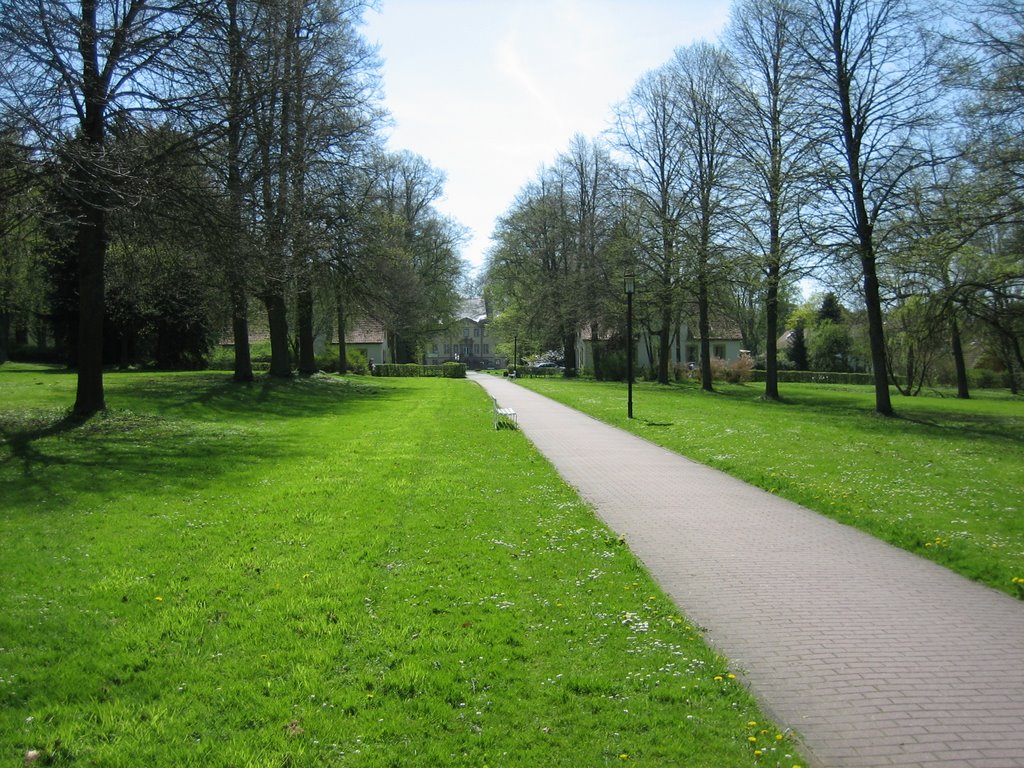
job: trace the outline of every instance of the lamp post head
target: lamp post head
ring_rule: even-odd
[[[631,267],[626,267],[624,273],[623,281],[624,283],[624,290],[627,295],[632,295],[635,290],[635,276]]]

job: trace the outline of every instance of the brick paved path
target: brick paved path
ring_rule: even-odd
[[[903,766],[963,766],[967,768],[1024,768],[1024,604],[810,511],[686,459],[497,377],[472,376],[503,405],[517,409],[521,430],[617,533],[624,534],[630,547],[692,622],[708,629],[707,639],[739,669],[768,715],[801,734],[804,753],[820,768]]]

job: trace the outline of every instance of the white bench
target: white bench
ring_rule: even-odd
[[[517,427],[517,415],[514,409],[510,408],[503,408],[499,406],[497,400],[492,397],[493,407],[493,414],[494,428],[498,430],[503,422],[513,428]]]

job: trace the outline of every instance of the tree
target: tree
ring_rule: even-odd
[[[658,337],[658,382],[668,385],[670,352],[673,328],[678,326],[682,273],[679,253],[680,223],[691,192],[686,174],[685,138],[682,130],[683,120],[676,78],[670,66],[665,66],[642,77],[634,87],[626,101],[617,108],[612,136],[614,146],[622,153],[624,160],[623,187],[638,215],[638,240],[634,257],[639,265],[640,281],[650,298]]]
[[[618,323],[610,318],[621,318],[621,312],[616,311],[621,301],[617,277],[621,274],[621,259],[616,258],[615,216],[617,199],[615,184],[618,174],[606,148],[577,134],[571,141],[569,149],[558,157],[556,166],[561,177],[571,248],[574,275],[564,295],[575,303],[564,329],[571,332],[572,339],[566,337],[563,343],[566,370],[579,366],[575,356],[575,335],[587,325],[592,343],[594,374],[598,379],[602,377],[601,341],[606,329]]]
[[[16,344],[27,335],[28,323],[33,313],[37,313],[43,296],[34,257],[41,235],[39,224],[32,215],[31,207],[38,203],[42,191],[32,171],[28,156],[16,131],[0,132],[0,363],[7,361],[12,335]]]
[[[739,72],[736,100],[742,118],[735,123],[739,136],[739,153],[745,167],[751,201],[744,231],[753,251],[760,257],[755,261],[763,275],[765,323],[765,398],[779,400],[777,339],[779,335],[780,291],[785,283],[803,274],[799,264],[805,253],[801,215],[810,198],[809,178],[813,169],[812,146],[803,127],[811,117],[799,97],[809,75],[806,60],[801,54],[796,4],[793,0],[744,0],[736,5],[725,37]]]
[[[503,310],[510,317],[503,322],[505,328],[540,350],[560,348],[566,354],[567,339],[578,329],[576,314],[577,303],[574,297],[572,228],[568,219],[564,185],[558,174],[549,169],[542,169],[537,178],[523,188],[507,213],[500,218],[493,237],[496,244],[488,259],[488,284]]]
[[[920,7],[905,0],[805,0],[801,3],[805,52],[814,69],[806,98],[824,117],[818,142],[826,187],[831,192],[835,208],[824,213],[838,216],[832,247],[854,253],[859,263],[868,324],[877,413],[894,414],[889,393],[879,268],[881,229],[893,215],[912,173],[932,162],[924,139],[931,124],[937,84],[933,50],[921,32],[915,12]]]
[[[787,351],[789,359],[797,370],[809,370],[808,350],[806,340],[805,322],[800,318],[796,323],[793,329],[790,344]]]
[[[817,314],[817,319],[818,323],[828,321],[838,325],[843,322],[843,309],[835,293],[830,291],[825,294],[823,298]]]
[[[454,315],[458,307],[457,285],[462,275],[463,264],[458,252],[466,232],[457,222],[441,215],[433,205],[443,194],[445,175],[421,157],[410,152],[401,152],[395,155],[378,155],[376,196],[379,207],[379,221],[388,233],[381,240],[386,244],[385,257],[379,264],[381,275],[373,292],[380,317],[395,341],[392,346],[400,361],[410,362],[416,359],[421,343]]]
[[[735,90],[731,63],[722,50],[704,42],[677,50],[673,61],[679,107],[686,172],[692,192],[691,206],[684,216],[687,225],[683,229],[693,277],[697,302],[702,389],[712,391],[710,304],[713,285],[719,282],[727,265],[723,263],[727,246],[725,239],[733,189],[728,186],[735,182],[735,135],[731,128],[738,116],[732,108]]]
[[[81,0],[77,13],[66,3],[28,4],[15,0],[0,0],[0,56],[5,64],[0,70],[0,109],[17,121],[35,147],[51,158],[59,153],[70,170],[66,182],[67,195],[76,203],[76,243],[79,297],[78,382],[74,412],[85,417],[105,408],[102,369],[103,346],[104,280],[109,210],[119,205],[120,169],[112,165],[115,158],[107,150],[107,131],[114,115],[121,124],[141,113],[171,109],[185,103],[172,88],[177,65],[188,58],[189,35],[197,16],[198,0]]]

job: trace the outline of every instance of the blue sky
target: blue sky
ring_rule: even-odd
[[[463,254],[475,267],[483,263],[496,219],[509,207],[520,188],[565,149],[574,133],[595,137],[608,126],[613,106],[625,98],[640,75],[667,62],[675,48],[701,38],[716,40],[728,19],[730,0],[380,0],[380,10],[366,12],[365,37],[381,49],[386,107],[394,117],[388,146],[418,153],[447,174],[446,195],[437,208],[471,229],[472,237]]]

